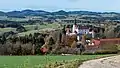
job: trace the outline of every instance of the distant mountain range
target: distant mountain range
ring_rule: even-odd
[[[86,11],[69,11],[67,12],[62,10],[54,12],[50,12],[41,10],[21,10],[23,11],[18,11],[4,12],[0,11],[0,16],[36,16],[49,15],[67,15],[72,14],[85,15],[95,15],[106,14],[110,14],[119,15],[120,17],[120,13],[112,12],[102,12],[104,13],[100,12],[96,12]]]

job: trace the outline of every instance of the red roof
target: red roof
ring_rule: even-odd
[[[100,41],[111,41],[120,40],[120,38],[115,38],[111,39],[100,39]]]
[[[91,41],[95,44],[93,45],[99,46],[101,41],[99,40],[93,40]]]
[[[96,44],[94,45],[98,45],[111,44],[120,44],[120,38],[114,38],[112,39],[103,39],[97,40],[93,39],[92,41]]]
[[[44,47],[39,49],[41,50],[41,51],[45,53],[46,51],[47,53],[48,49]]]
[[[112,39],[102,39],[96,40],[98,39],[93,39],[92,42],[96,45],[90,45],[86,46],[86,49],[90,50],[98,48],[100,48],[98,47],[104,45],[102,46],[107,45],[108,45],[108,46],[112,44],[112,45],[119,44],[120,44],[120,38],[114,38]]]

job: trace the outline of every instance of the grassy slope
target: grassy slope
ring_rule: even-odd
[[[24,32],[17,34],[21,36],[22,34],[22,36],[25,35],[29,35],[31,33],[32,34],[36,32],[38,32],[42,29],[44,29],[49,28],[47,29],[52,28],[56,28],[54,29],[58,28],[59,24],[55,23],[52,24],[40,25],[39,24],[35,25],[29,25],[23,26],[29,31],[25,32]],[[0,28],[0,34],[3,34],[4,32],[15,31],[16,31],[16,28]],[[37,25],[38,29],[39,30],[34,30]]]
[[[23,32],[18,34],[20,36],[29,35],[30,33],[33,34],[36,32],[39,32],[43,29],[51,29],[52,28],[57,29],[59,25],[59,24],[54,23],[52,24],[41,25],[28,25],[24,26],[28,31],[27,32]],[[36,26],[38,27],[38,30],[34,30]]]
[[[0,28],[0,32],[4,32],[15,31],[17,29],[15,28]]]
[[[12,31],[16,31],[16,28],[0,28],[0,34],[2,34],[6,32]]]
[[[31,68],[36,66],[37,65],[38,66],[39,65],[43,66],[49,63],[52,63],[57,61],[57,62],[65,60],[67,61],[68,60],[80,59],[81,60],[93,59],[98,57],[109,56],[107,55],[74,55],[70,56],[0,56],[0,68],[5,68],[3,67],[12,68],[18,68],[18,66],[23,65],[21,66],[25,66],[21,68],[26,68],[26,67]]]
[[[28,30],[34,30],[37,25],[38,29],[51,28],[57,28],[59,25],[55,23],[51,24],[47,24],[43,25],[38,24],[34,25],[29,25],[23,26]]]

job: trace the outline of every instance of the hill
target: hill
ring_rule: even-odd
[[[72,14],[85,15],[94,15],[98,16],[107,15],[118,15],[119,17],[120,13],[112,12],[98,12],[84,11],[69,11],[67,12],[63,10],[58,11],[54,12],[50,12],[42,10],[31,10],[27,9],[25,10],[20,11],[16,11],[4,12],[0,11],[0,16],[5,16],[3,15],[10,16],[34,16],[47,15],[67,15]]]

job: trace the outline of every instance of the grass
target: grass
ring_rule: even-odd
[[[4,32],[15,31],[17,29],[15,28],[0,28],[0,32]]]
[[[38,30],[46,28],[58,28],[59,24],[55,23],[51,24],[47,24],[39,25],[41,24],[31,25],[27,25],[23,26],[27,29],[25,30],[34,30],[36,26],[37,28],[38,26]]]
[[[33,25],[29,25],[23,26],[26,28],[27,32],[23,32],[18,34],[20,36],[29,35],[30,33],[33,34],[37,32],[39,32],[43,31],[47,29],[57,29],[59,25],[60,24],[54,23],[52,24],[40,25],[41,24]],[[35,30],[36,25],[38,28],[38,30]]]
[[[94,58],[109,56],[107,55],[73,55],[69,56],[0,56],[0,68],[36,68],[36,66],[40,66],[38,65],[43,66],[44,66],[48,64],[56,62],[60,62],[64,60],[64,61],[68,61],[78,59],[82,61],[85,60],[94,59]]]
[[[16,28],[0,28],[0,34],[2,34],[6,32],[12,31],[16,31]]]
[[[18,36],[23,36],[31,34],[29,33],[33,34],[40,31],[37,30],[33,30],[29,31],[20,33],[18,33]]]
[[[41,29],[53,29],[51,28],[56,29],[60,26],[59,25],[58,23],[54,23],[52,24],[46,24],[42,25],[38,24],[34,25],[26,25],[24,26],[27,31],[27,32],[18,33],[19,36],[29,35],[30,33],[33,34],[36,32],[44,31]],[[0,28],[0,34],[2,34],[6,32],[12,31],[16,31],[16,28]],[[38,27],[38,30],[35,30],[36,27]]]

